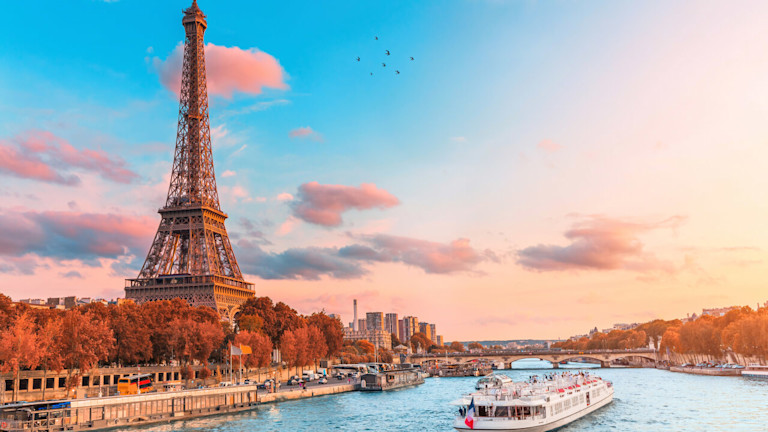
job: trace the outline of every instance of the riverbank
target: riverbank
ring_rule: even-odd
[[[83,430],[95,431],[118,427],[133,427],[250,410],[265,404],[323,396],[359,390],[359,384],[344,383],[300,388],[286,389],[273,393],[260,392],[255,385],[230,386],[166,392],[158,392],[135,395],[89,398],[42,402],[31,404],[7,405],[0,408],[0,432]]]

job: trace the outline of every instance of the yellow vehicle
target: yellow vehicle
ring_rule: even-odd
[[[154,391],[153,384],[153,374],[142,374],[140,375],[135,375],[128,377],[120,378],[118,381],[118,385],[117,389],[120,395],[132,395]]]

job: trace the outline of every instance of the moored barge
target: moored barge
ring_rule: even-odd
[[[415,367],[410,369],[398,369],[388,370],[376,373],[366,373],[361,376],[360,391],[382,391],[391,390],[403,387],[424,384],[425,373]]]

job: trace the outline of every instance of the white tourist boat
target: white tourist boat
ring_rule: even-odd
[[[764,365],[756,364],[749,364],[746,368],[741,371],[741,375],[744,377],[755,378],[768,379],[768,366]]]
[[[509,377],[503,374],[491,373],[479,379],[475,387],[478,390],[501,387],[508,385],[514,384],[513,380]]]
[[[560,374],[552,374],[541,377],[533,377],[527,382],[506,382],[497,386],[488,386],[476,392],[464,396],[452,404],[459,406],[459,414],[455,418],[453,426],[456,430],[506,431],[525,432],[545,432],[561,427],[590,413],[610,403],[613,399],[614,390],[611,382],[586,372],[580,373],[565,372]]]

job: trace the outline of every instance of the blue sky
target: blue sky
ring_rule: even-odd
[[[677,317],[703,307],[753,303],[762,299],[760,279],[768,237],[755,233],[764,215],[760,155],[764,155],[768,60],[763,53],[767,34],[759,20],[761,3],[511,1],[261,2],[199,1],[208,18],[206,42],[251,53],[262,51],[279,62],[287,88],[211,96],[210,112],[218,186],[239,260],[261,293],[292,303],[304,313],[320,308],[349,315],[352,297],[360,297],[363,309],[415,314],[444,326],[447,338],[470,338],[475,330],[494,337],[553,337],[615,322]],[[122,280],[135,274],[147,251],[167,188],[178,115],[178,97],[161,83],[158,68],[183,40],[182,12],[187,2],[111,1],[68,1],[4,4],[6,20],[0,34],[0,145],[23,150],[31,133],[46,132],[82,152],[89,149],[108,155],[108,168],[124,166],[137,174],[135,181],[115,182],[83,160],[64,167],[58,151],[38,155],[51,166],[82,178],[81,186],[66,186],[19,174],[0,162],[0,216],[8,232],[22,218],[44,234],[59,220],[95,220],[119,213],[152,228],[125,233],[124,253],[111,250],[94,261],[95,245],[83,245],[89,256],[46,252],[38,246],[0,243],[0,283],[13,298],[31,295],[14,287],[33,286],[42,298],[62,289],[77,295],[121,296]],[[398,199],[398,205],[342,203],[340,226],[299,218],[296,207],[312,200],[300,187],[312,181],[347,198],[363,194],[360,184],[370,184]],[[379,261],[353,260],[339,251],[352,244],[374,247]],[[302,138],[288,135],[302,126],[315,132]],[[283,276],[270,280],[259,270],[269,267]],[[260,241],[258,249],[237,244],[242,239]],[[255,224],[259,237],[245,227],[244,218]],[[92,237],[67,240],[98,243],[98,234]],[[483,299],[502,299],[491,308]]]

